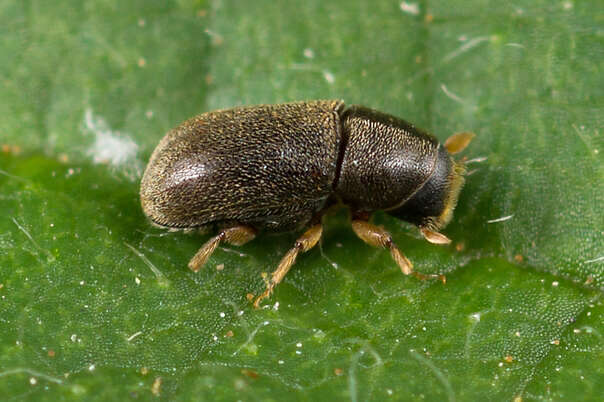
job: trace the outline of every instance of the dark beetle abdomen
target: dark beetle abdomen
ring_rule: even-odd
[[[141,201],[145,214],[156,224],[167,227],[190,228],[225,222],[235,222],[273,230],[289,230],[303,225],[322,208],[333,191],[341,137],[339,114],[343,106],[340,101],[313,101],[237,108],[206,113],[189,120],[167,134],[153,153],[141,183]]]

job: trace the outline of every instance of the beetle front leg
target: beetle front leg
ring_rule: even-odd
[[[431,243],[436,244],[440,244],[442,245],[451,243],[451,239],[450,239],[441,233],[430,230],[426,228],[420,228],[420,230],[425,239]]]
[[[310,228],[300,237],[296,241],[293,248],[291,248],[281,260],[276,270],[271,274],[271,278],[267,282],[267,288],[254,302],[254,307],[258,308],[262,300],[270,296],[273,291],[275,286],[281,282],[291,267],[295,262],[296,258],[299,253],[308,251],[316,245],[320,239],[322,234],[322,225],[319,223]]]
[[[193,257],[188,264],[188,267],[195,272],[196,272],[205,264],[207,260],[213,253],[221,242],[224,242],[238,246],[242,245],[252,240],[256,235],[256,230],[248,226],[241,225],[223,229],[217,235],[206,242]]]
[[[366,243],[372,246],[377,247],[388,248],[392,257],[405,275],[412,275],[421,280],[439,278],[444,284],[446,280],[445,275],[431,274],[424,274],[414,271],[411,261],[398,249],[391,236],[387,231],[382,228],[375,225],[371,224],[364,219],[353,219],[352,224],[353,230],[358,237]]]

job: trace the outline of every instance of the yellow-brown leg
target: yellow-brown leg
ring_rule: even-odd
[[[275,286],[280,283],[294,263],[298,254],[309,250],[317,244],[321,237],[322,233],[322,224],[316,224],[307,230],[302,236],[298,238],[294,245],[281,260],[276,270],[271,274],[271,278],[267,282],[267,288],[254,302],[254,307],[258,308],[262,300],[270,296]]]
[[[425,228],[420,228],[420,230],[425,239],[431,243],[436,244],[450,244],[451,240],[447,237],[439,232],[435,232]]]
[[[203,266],[221,242],[224,242],[238,246],[242,245],[253,239],[256,234],[256,230],[248,226],[241,225],[223,229],[217,235],[206,242],[193,257],[188,264],[188,267],[192,270],[196,272]]]
[[[447,280],[444,275],[431,274],[429,275],[419,273],[413,270],[413,265],[402,253],[398,248],[392,239],[391,235],[387,231],[364,220],[354,219],[352,222],[352,226],[353,230],[358,237],[366,243],[375,247],[379,247],[388,248],[392,257],[405,275],[412,275],[421,280],[436,278],[440,279],[443,283]]]

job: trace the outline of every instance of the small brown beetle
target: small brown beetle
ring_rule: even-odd
[[[188,264],[193,271],[199,270],[221,242],[241,245],[253,239],[259,230],[280,231],[308,228],[285,255],[268,281],[266,291],[253,302],[256,308],[282,280],[300,252],[306,252],[317,244],[322,234],[321,218],[327,208],[339,204],[348,205],[352,214],[352,228],[359,238],[370,245],[388,248],[403,273],[423,279],[444,276],[420,274],[414,271],[411,262],[401,253],[387,231],[368,222],[371,213],[379,210],[416,225],[429,243],[446,244],[451,241],[438,231],[451,219],[463,182],[464,165],[449,156],[465,149],[474,135],[470,133],[454,134],[442,145],[431,135],[398,118],[360,106],[347,107],[338,99],[243,107],[206,113],[190,119],[168,133],[153,152],[141,182],[141,201],[144,212],[153,223],[162,227],[184,229],[219,227],[219,233],[204,244]]]

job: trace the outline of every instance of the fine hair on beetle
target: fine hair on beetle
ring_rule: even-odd
[[[337,205],[344,205],[350,208],[352,229],[359,238],[371,246],[386,248],[403,273],[422,280],[436,278],[446,281],[443,275],[417,273],[385,229],[369,222],[372,212],[381,211],[417,226],[426,240],[436,244],[447,244],[451,241],[439,231],[451,220],[464,180],[465,164],[450,157],[465,149],[475,135],[467,132],[452,135],[442,144],[432,135],[399,118],[361,106],[345,106],[341,100],[319,100],[269,105],[246,106],[204,113],[188,120],[167,133],[153,152],[141,182],[141,205],[146,216],[157,226],[182,230],[205,230],[216,227],[218,232],[201,247],[188,264],[193,271],[198,271],[222,242],[242,246],[261,232],[302,231],[301,235],[281,260],[276,269],[266,280],[266,290],[253,300],[256,307],[273,292],[276,285],[281,282],[299,255],[313,248],[323,235],[322,218],[327,210]]]

